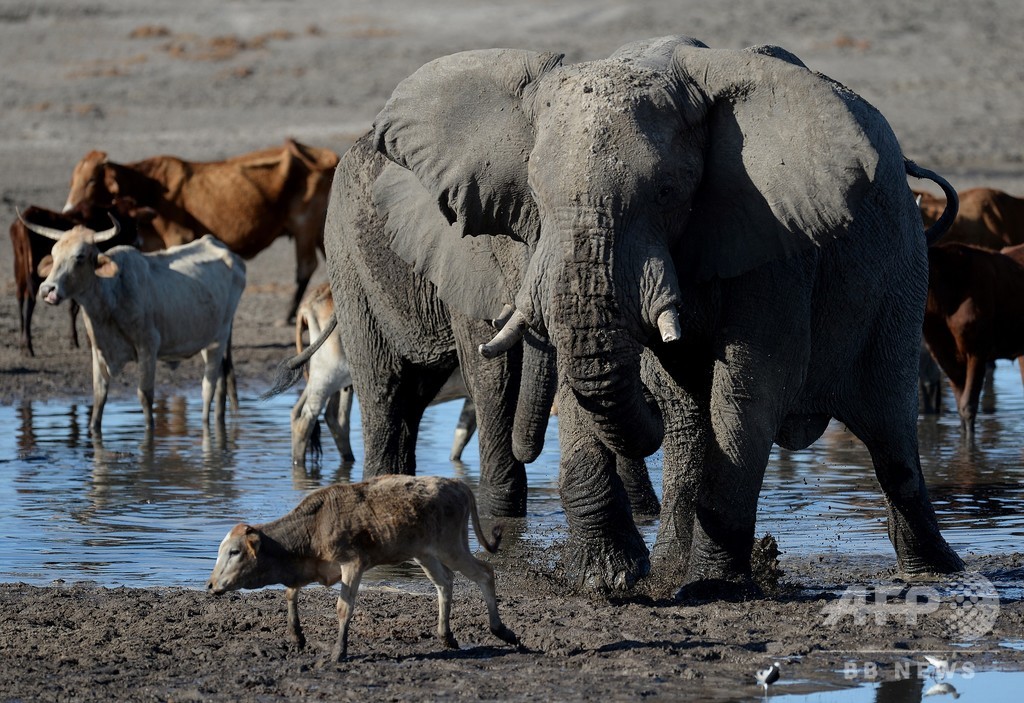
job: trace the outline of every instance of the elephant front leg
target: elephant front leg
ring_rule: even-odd
[[[560,494],[568,522],[569,534],[564,553],[564,564],[569,578],[585,589],[608,593],[628,591],[651,570],[648,550],[633,520],[629,499],[616,470],[616,455],[601,443],[583,420],[580,409],[571,391],[563,387],[559,393],[559,433],[562,455],[560,471]]]
[[[512,442],[514,409],[520,381],[519,367],[521,356],[519,351],[515,350],[493,359],[486,359],[477,350],[480,344],[489,340],[494,331],[485,322],[467,319],[458,313],[452,315],[452,327],[464,379],[475,407],[480,458],[480,484],[478,494],[481,513],[497,517],[523,517],[526,513],[527,486],[525,465],[514,456]]]

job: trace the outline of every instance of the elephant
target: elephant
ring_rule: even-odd
[[[456,370],[460,370],[469,400],[475,408],[481,471],[479,500],[482,512],[497,517],[525,516],[527,492],[525,466],[540,454],[555,392],[554,355],[548,340],[527,334],[522,347],[490,360],[476,352],[494,333],[493,324],[508,316],[501,305],[488,315],[485,301],[470,314],[451,309],[437,296],[437,288],[394,252],[394,227],[423,227],[417,200],[422,191],[416,183],[390,180],[398,169],[374,149],[372,132],[356,142],[341,159],[332,184],[324,236],[333,313],[319,325],[320,333],[306,350],[286,361],[276,383],[263,397],[278,393],[299,380],[299,369],[334,337],[345,351],[354,392],[360,399],[364,453],[363,478],[389,473],[416,474],[415,447],[421,416]],[[519,281],[526,250],[520,243],[508,241],[476,250],[476,268],[444,267],[464,283],[474,274],[477,300],[512,300],[508,281]],[[619,474],[631,511],[639,516],[657,514],[658,501],[643,461],[621,459]],[[452,248],[447,254],[467,255]]]
[[[474,279],[501,274],[478,254],[519,244],[521,277],[505,277],[514,311],[491,341],[481,346],[482,355],[516,354],[520,340],[546,338],[554,348],[561,456],[560,492],[568,523],[568,573],[587,587],[626,591],[653,568],[659,578],[720,594],[749,591],[757,503],[772,444],[800,450],[817,440],[835,417],[867,444],[888,510],[888,533],[903,572],[957,571],[963,563],[941,535],[922,475],[917,438],[917,357],[927,284],[927,243],[942,234],[955,216],[955,192],[941,177],[906,160],[886,119],[860,96],[779,48],[713,49],[689,37],[671,36],[631,42],[604,59],[563,66],[561,54],[508,49],[466,51],[432,60],[399,83],[374,122],[373,147],[390,162],[372,189],[379,206],[415,200],[416,225],[389,224],[393,250],[436,286],[437,295],[449,308],[477,318],[495,317],[509,299],[482,295]],[[637,461],[662,447],[664,455],[661,519],[653,551],[649,553],[633,522],[618,469],[619,458]],[[931,178],[947,192],[950,208],[925,234],[906,176]]]

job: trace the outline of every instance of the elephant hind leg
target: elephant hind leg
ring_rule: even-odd
[[[907,573],[931,572],[952,573],[963,569],[963,562],[941,535],[937,518],[928,496],[919,458],[915,414],[903,422],[880,418],[876,421],[867,422],[845,419],[847,425],[866,445],[871,455],[877,479],[885,497],[888,514],[888,534],[896,553],[900,570]]]

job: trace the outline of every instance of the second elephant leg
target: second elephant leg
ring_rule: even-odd
[[[590,429],[571,391],[564,386],[559,389],[559,443],[561,448],[560,493],[568,522],[569,538],[564,557],[569,578],[588,589],[600,591],[627,591],[650,570],[648,550],[633,520],[629,499],[616,469],[616,455],[601,443]]]

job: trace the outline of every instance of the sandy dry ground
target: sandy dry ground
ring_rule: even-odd
[[[985,184],[1024,194],[1024,33],[1024,6],[1016,0],[891,2],[884,0],[631,2],[602,0],[476,2],[472,0],[261,0],[150,2],[143,0],[9,0],[0,5],[0,200],[0,213],[10,222],[16,208],[34,204],[60,209],[73,165],[88,149],[101,148],[119,162],[166,152],[198,160],[220,158],[281,142],[286,136],[342,151],[367,128],[397,81],[431,58],[463,49],[504,46],[566,52],[566,62],[602,57],[629,40],[671,33],[691,34],[718,48],[776,42],[864,95],[888,116],[909,157],[944,174],[959,188]],[[410,698],[581,699],[600,694],[621,698],[758,695],[744,675],[775,657],[802,657],[786,664],[788,678],[815,678],[813,672],[842,666],[843,650],[863,647],[911,652],[945,644],[927,625],[909,632],[902,624],[823,630],[819,601],[802,595],[742,604],[602,603],[568,594],[540,568],[524,573],[513,555],[497,560],[506,621],[523,637],[523,652],[498,647],[485,635],[479,597],[462,594],[454,625],[467,650],[442,654],[430,636],[434,607],[429,599],[380,591],[362,598],[353,636],[353,661],[338,668],[315,666],[332,635],[332,605],[323,589],[312,590],[306,609],[313,646],[301,654],[282,645],[283,600],[276,591],[210,601],[199,592],[0,586],[0,672],[0,699],[269,700],[279,698]],[[89,397],[88,352],[68,349],[66,309],[36,309],[36,359],[20,356],[10,246],[0,246],[0,398],[5,404],[33,398]],[[249,264],[249,283],[236,320],[235,353],[242,385],[260,389],[291,344],[292,330],[276,325],[293,290],[294,259],[288,241],[281,241]],[[841,586],[876,576],[879,567],[790,565],[789,582],[816,587]],[[1022,605],[1007,603],[988,644],[1021,635]],[[973,568],[1020,580],[1018,556],[972,562]],[[157,382],[198,388],[198,364],[185,364],[174,376],[162,368]],[[134,397],[133,367],[111,390],[120,397]],[[1021,668],[1021,653],[1004,650],[1000,662]]]

